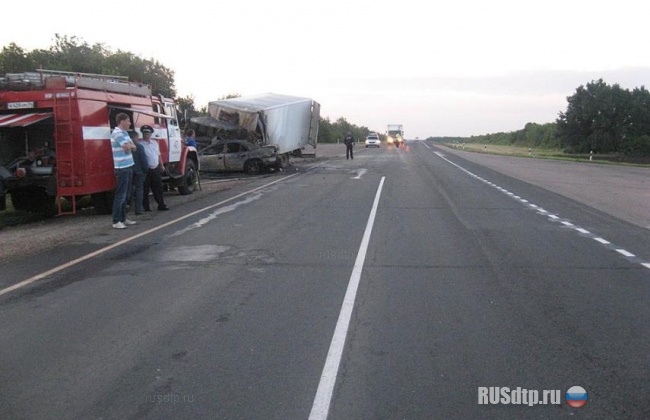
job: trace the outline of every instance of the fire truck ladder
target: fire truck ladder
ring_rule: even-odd
[[[76,214],[76,204],[75,189],[76,185],[75,168],[75,152],[73,142],[72,111],[72,91],[68,91],[54,94],[54,100],[55,132],[56,146],[56,172],[57,194],[57,209],[59,215],[72,214]],[[70,211],[65,211],[62,207],[62,197],[70,197],[72,207]]]

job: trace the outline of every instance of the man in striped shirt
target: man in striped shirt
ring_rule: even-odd
[[[113,228],[118,229],[124,229],[128,225],[132,225],[137,222],[126,219],[126,205],[129,192],[131,188],[132,171],[134,164],[134,160],[131,152],[136,149],[136,145],[132,142],[127,130],[130,126],[130,117],[124,113],[120,113],[116,115],[116,126],[111,135],[111,141],[116,182],[112,215]]]

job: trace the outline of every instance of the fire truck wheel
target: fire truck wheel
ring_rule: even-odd
[[[32,212],[33,213],[40,213],[46,216],[51,216],[56,214],[55,196],[51,196],[46,193],[46,191],[40,188],[23,188],[25,189],[16,190],[11,192],[11,196],[12,204],[15,210]]]
[[[11,202],[14,209],[20,211],[24,211],[28,210],[29,206],[29,197],[27,194],[20,191],[12,191],[10,194],[11,198]]]
[[[197,173],[195,167],[194,161],[188,158],[186,165],[185,173],[180,185],[178,186],[179,194],[184,195],[192,194],[195,190],[197,182]]]

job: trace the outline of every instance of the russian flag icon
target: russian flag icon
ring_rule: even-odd
[[[568,404],[572,407],[579,408],[585,405],[588,399],[588,395],[586,390],[580,386],[572,386],[566,393],[566,400]]]

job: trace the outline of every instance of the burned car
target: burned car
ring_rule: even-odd
[[[264,170],[268,170],[277,167],[279,161],[275,147],[269,146],[261,147],[245,140],[216,140],[199,152],[200,167],[202,172],[220,172],[243,171],[249,174],[256,174]]]

